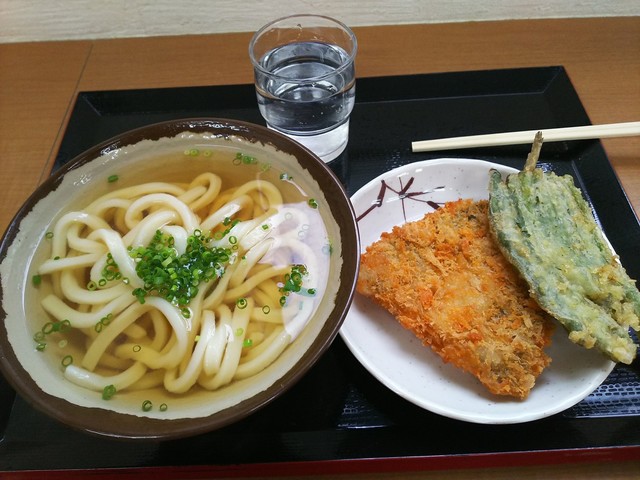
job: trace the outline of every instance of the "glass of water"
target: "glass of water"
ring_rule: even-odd
[[[354,62],[357,50],[357,41],[355,35],[346,25],[329,17],[317,15],[293,15],[276,20],[264,26],[254,34],[249,47],[250,58],[253,64],[258,105],[268,127],[283,133],[307,147],[327,163],[333,160],[343,152],[347,145],[349,130],[349,118],[355,102],[355,69]]]

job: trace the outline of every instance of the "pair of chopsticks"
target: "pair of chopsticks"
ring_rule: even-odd
[[[608,138],[640,135],[640,121],[631,122],[560,128],[478,135],[437,139],[412,142],[412,152],[420,152],[466,148],[523,144],[532,144],[536,132],[541,131],[545,142]]]

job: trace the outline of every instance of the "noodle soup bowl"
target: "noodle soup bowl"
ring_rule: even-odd
[[[129,131],[88,150],[58,170],[31,195],[12,221],[0,244],[1,302],[0,369],[13,388],[35,408],[74,428],[99,435],[129,439],[168,439],[204,433],[236,422],[271,402],[299,380],[329,347],[338,332],[353,297],[359,262],[359,239],[353,208],[338,178],[314,154],[284,136],[260,126],[223,119],[189,119],[156,124]]]

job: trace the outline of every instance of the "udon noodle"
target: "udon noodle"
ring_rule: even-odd
[[[52,255],[39,266],[38,277],[43,284],[41,305],[51,319],[34,338],[44,351],[55,333],[66,378],[79,386],[108,395],[122,391],[160,387],[179,395],[195,388],[214,390],[257,374],[271,364],[305,327],[327,282],[327,260],[309,243],[307,235],[327,236],[315,202],[299,194],[295,202],[285,199],[277,181],[252,178],[230,186],[213,172],[204,172],[186,183],[156,181],[118,188],[116,178],[110,191],[80,210],[66,213],[55,222],[48,235]]]

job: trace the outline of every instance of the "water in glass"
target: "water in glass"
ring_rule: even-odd
[[[343,49],[337,46],[316,42],[300,42],[277,47],[263,56],[260,62],[263,72],[256,70],[256,88],[259,108],[268,125],[296,139],[317,153],[327,161],[336,153],[340,153],[346,144],[348,136],[348,120],[355,101],[355,74],[353,61]]]

